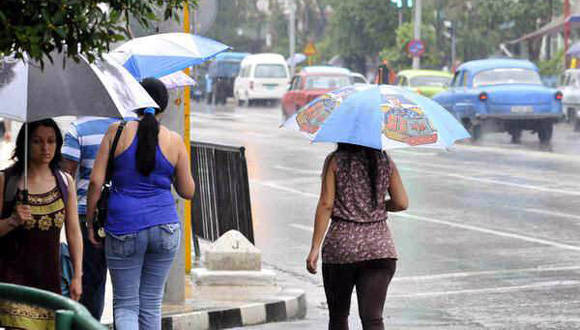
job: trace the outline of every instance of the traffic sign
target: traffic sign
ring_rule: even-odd
[[[306,46],[303,52],[304,54],[305,55],[311,57],[309,56],[313,56],[317,54],[317,51],[315,47],[313,42],[309,42]]]
[[[424,43],[420,40],[416,39],[409,42],[407,49],[409,53],[410,54],[415,57],[418,57],[422,55],[425,51],[425,47]]]

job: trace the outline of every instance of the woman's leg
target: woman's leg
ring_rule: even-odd
[[[348,319],[351,301],[352,292],[355,282],[355,266],[352,264],[324,264],[323,262],[322,267],[323,280],[329,311],[329,330],[348,330]]]
[[[359,267],[356,280],[356,287],[359,309],[359,313],[364,330],[384,330],[384,325],[382,315],[387,292],[388,286],[396,270],[396,259],[383,259],[381,260],[374,260],[367,262],[363,262]]]
[[[110,271],[113,288],[114,323],[117,330],[138,330],[139,294],[140,279],[147,241],[142,231],[137,234],[119,235],[107,234],[105,245],[105,252],[108,266]]]
[[[149,236],[149,246],[145,258],[141,277],[139,318],[139,323],[140,329],[155,330],[161,330],[161,307],[164,285],[166,280],[180,242],[181,232],[179,223],[155,226],[146,230]]]

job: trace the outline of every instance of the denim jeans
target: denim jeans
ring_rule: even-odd
[[[179,222],[147,228],[137,233],[122,235],[115,235],[108,233],[105,242],[105,251],[113,286],[113,302],[115,327],[119,330],[152,330],[161,329],[161,306],[165,282],[180,242],[181,230]]]
[[[94,247],[88,239],[88,231],[86,227],[86,215],[79,215],[81,228],[83,239],[83,262],[82,295],[79,302],[84,305],[96,320],[100,320],[103,310],[104,305],[105,289],[107,271],[107,267],[104,249]]]

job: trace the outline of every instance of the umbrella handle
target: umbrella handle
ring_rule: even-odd
[[[21,191],[21,195],[19,197],[19,202],[25,205],[28,205],[29,203],[29,194],[28,189],[25,189]]]

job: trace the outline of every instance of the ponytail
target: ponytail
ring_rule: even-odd
[[[137,133],[137,142],[136,163],[137,169],[142,175],[147,176],[153,171],[155,167],[158,142],[159,124],[155,116],[155,110],[152,108],[148,108],[143,111],[143,116],[139,123]]]
[[[159,80],[155,78],[145,78],[141,83],[142,87],[144,88],[159,107],[160,108],[148,108],[137,110],[136,113],[142,117],[139,122],[137,133],[137,141],[136,164],[137,169],[143,176],[149,176],[155,168],[158,142],[158,135],[160,130],[160,126],[155,115],[161,113],[166,109],[168,102],[168,93],[164,84]]]

